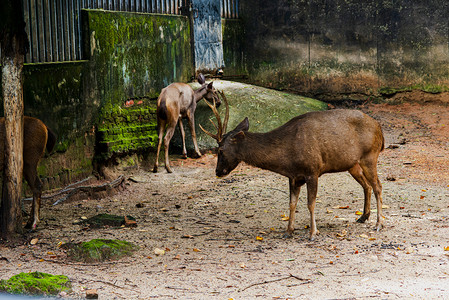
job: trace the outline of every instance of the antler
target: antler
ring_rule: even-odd
[[[222,91],[218,91],[222,98],[225,103],[226,109],[225,118],[223,123],[222,124],[221,119],[216,107],[216,103],[214,98],[213,101],[213,105],[211,104],[206,100],[205,101],[207,104],[212,110],[217,120],[217,126],[210,118],[210,121],[217,130],[217,134],[213,134],[206,130],[200,125],[202,124],[199,125],[200,127],[205,133],[213,138],[219,142],[223,139],[223,135],[226,131],[227,125],[229,118],[229,108],[228,103],[226,97]]]

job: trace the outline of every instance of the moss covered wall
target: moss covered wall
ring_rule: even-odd
[[[379,89],[388,87],[399,88],[414,86],[425,90],[434,86],[449,86],[449,26],[447,20],[449,3],[444,0],[417,1],[401,0],[366,1],[354,0],[337,0],[333,1],[311,0],[300,1],[282,0],[264,1],[246,0],[240,2],[241,8],[240,15],[244,21],[247,62],[252,82],[283,89],[288,89],[322,99],[338,99],[351,97],[362,99],[378,94]]]
[[[83,14],[85,24],[84,29],[85,52],[90,64],[90,69],[95,79],[102,107],[109,109],[118,105],[122,105],[126,99],[140,97],[156,98],[162,88],[175,81],[187,82],[194,73],[192,65],[192,56],[190,42],[190,27],[188,18],[181,16],[116,12],[97,10],[85,10]]]
[[[97,96],[101,101],[97,139],[97,158],[103,160],[120,153],[145,149],[156,146],[157,140],[155,111],[156,107],[156,99],[162,88],[175,81],[188,82],[194,73],[190,39],[190,23],[187,17],[168,15],[128,13],[93,10],[87,10],[83,12],[84,18],[84,35],[86,55],[89,59],[90,78],[95,82]]]

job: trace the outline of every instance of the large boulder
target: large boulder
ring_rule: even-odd
[[[222,80],[215,80],[213,84],[215,88],[223,91],[229,103],[230,115],[227,131],[231,130],[247,116],[249,119],[251,132],[266,132],[274,129],[285,123],[292,118],[296,116],[307,112],[327,109],[327,104],[317,100],[293,94],[242,83]],[[197,137],[200,149],[204,150],[213,148],[217,146],[216,141],[207,135],[199,128],[199,124],[212,133],[216,133],[215,129],[209,120],[210,118],[216,123],[215,117],[211,110],[202,99],[198,104],[195,115],[196,129]],[[186,133],[186,141],[188,151],[193,148],[192,138],[186,120],[184,120],[184,126]],[[172,141],[174,148],[181,147],[181,138],[178,128]],[[225,106],[223,105],[218,108],[222,119],[224,119]],[[193,90],[199,88],[199,83],[191,83]]]

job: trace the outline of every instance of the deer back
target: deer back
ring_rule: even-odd
[[[158,99],[157,105],[158,109],[158,116],[164,119],[171,116],[177,120],[179,114],[184,115],[188,109],[195,105],[194,98],[193,96],[194,92],[192,88],[188,85],[184,83],[173,83],[168,86],[162,89],[161,93]]]

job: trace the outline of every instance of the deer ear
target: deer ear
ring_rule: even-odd
[[[234,130],[235,131],[248,131],[249,129],[249,121],[247,116],[242,122],[241,121]]]
[[[210,82],[207,87],[207,89],[212,90],[213,88],[213,82]]]
[[[231,139],[231,143],[237,143],[241,141],[245,138],[245,133],[242,131],[237,132],[235,135],[233,135]]]
[[[199,73],[197,79],[198,81],[201,85],[205,83],[205,78],[203,74],[201,73]]]

